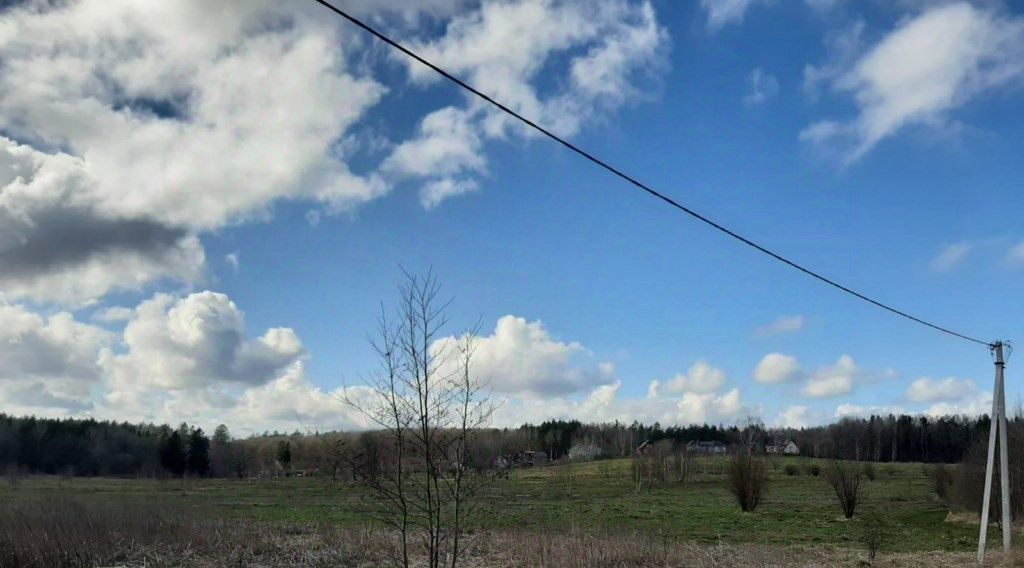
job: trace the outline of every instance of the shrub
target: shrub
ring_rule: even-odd
[[[863,466],[863,473],[865,477],[871,481],[875,481],[877,474],[874,464],[871,462],[866,462]]]
[[[796,464],[788,463],[784,468],[784,473],[789,476],[794,476],[799,473],[799,469]]]
[[[873,563],[879,551],[885,543],[889,531],[888,522],[884,516],[873,510],[862,519],[860,539],[864,545],[868,553],[869,563]]]
[[[949,467],[944,464],[938,464],[930,469],[928,476],[932,484],[933,489],[936,495],[943,501],[948,501],[949,497],[949,490],[953,480],[952,474]]]
[[[965,455],[962,463],[948,471],[951,482],[947,488],[950,502],[959,510],[980,513],[983,496],[988,441],[986,437],[975,442]],[[1010,443],[1008,448],[1010,483],[1010,497],[1011,513],[1014,518],[1020,518],[1024,512],[1024,450],[1019,443]],[[1001,511],[999,455],[997,451],[992,480],[992,491],[990,511],[990,520],[1001,524]],[[1010,422],[1008,436],[1011,441],[1021,440],[1022,429],[1016,422]]]
[[[758,458],[747,452],[737,452],[732,458],[729,465],[728,474],[729,489],[736,497],[741,509],[745,512],[751,512],[755,510],[764,496],[768,482],[768,474],[764,460]]]
[[[809,475],[816,477],[820,475],[821,471],[821,466],[815,463],[805,465],[805,472]]]
[[[826,472],[826,480],[833,489],[836,495],[845,518],[849,519],[854,516],[860,493],[861,469],[849,463],[836,460],[833,460]]]

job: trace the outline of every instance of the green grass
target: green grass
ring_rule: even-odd
[[[716,460],[686,483],[668,483],[637,495],[630,480],[628,460],[574,465],[574,491],[567,494],[562,466],[515,470],[509,480],[495,480],[480,498],[477,529],[563,531],[571,529],[626,534],[637,531],[701,542],[751,542],[787,545],[828,545],[860,547],[861,519],[870,510],[878,511],[889,525],[884,551],[967,551],[976,546],[977,525],[947,522],[947,508],[934,497],[920,464],[878,465],[877,481],[862,480],[862,504],[854,521],[844,521],[835,498],[823,477],[784,474],[784,461],[773,468],[767,497],[754,513],[742,513],[726,488],[723,462]],[[367,523],[372,504],[363,489],[309,478],[250,481],[231,480],[171,481],[95,479],[62,480],[58,478],[38,477],[0,485],[0,501],[19,503],[65,494],[84,501],[117,499],[166,500],[190,507],[196,514],[220,518],[245,518],[271,522],[353,524]]]

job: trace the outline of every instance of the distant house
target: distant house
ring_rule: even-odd
[[[548,461],[548,457],[545,451],[523,451],[518,454],[514,460],[516,464],[522,467],[531,467],[537,465],[545,465]]]
[[[644,454],[648,452],[652,447],[650,440],[646,440],[639,445],[636,449],[636,453],[640,454]]]
[[[799,447],[791,440],[786,440],[785,442],[773,445],[767,445],[765,448],[766,453],[773,454],[798,455],[800,452]]]
[[[719,441],[691,441],[686,444],[685,449],[688,453],[705,454],[711,455],[718,454],[725,454],[727,450],[727,446],[723,443]]]

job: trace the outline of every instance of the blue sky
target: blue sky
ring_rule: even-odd
[[[375,363],[366,341],[381,301],[393,304],[402,272],[434,270],[453,299],[451,334],[481,324],[482,369],[505,404],[495,419],[502,424],[550,418],[736,422],[755,415],[772,425],[808,425],[877,409],[937,413],[986,411],[993,369],[986,349],[907,322],[819,284],[662,205],[545,139],[525,134],[449,85],[404,61],[313,4],[228,4],[213,16],[188,3],[173,7],[85,1],[33,13],[18,5],[0,12],[0,114],[8,178],[0,179],[0,283],[10,351],[0,359],[0,405],[12,412],[230,424],[235,429],[361,426],[331,395],[355,387]],[[1023,337],[1024,229],[1020,223],[1024,15],[1002,3],[880,2],[474,2],[438,0],[412,10],[401,3],[351,4],[358,14],[495,96],[676,199],[785,255],[902,310],[985,339]],[[1008,400],[1017,400],[1021,374],[1009,359]],[[113,47],[98,50],[92,25]],[[140,54],[128,48],[140,37],[149,42]]]

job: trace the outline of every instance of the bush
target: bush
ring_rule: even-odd
[[[944,464],[939,464],[931,468],[928,476],[932,484],[933,489],[936,495],[943,501],[948,501],[950,487],[953,482],[953,477],[949,467]]]
[[[885,517],[874,510],[866,515],[861,524],[861,541],[864,545],[868,553],[869,563],[873,563],[879,551],[885,543],[889,530],[888,523]]]
[[[865,477],[871,481],[875,481],[877,474],[874,464],[871,462],[866,462],[863,467],[863,473]]]
[[[821,471],[821,466],[815,463],[805,465],[805,472],[809,475],[816,477],[820,475]]]
[[[949,468],[950,483],[947,489],[950,502],[959,510],[980,513],[983,496],[988,441],[986,436],[976,441],[965,455],[962,463],[953,468]],[[1011,513],[1014,518],[1020,518],[1024,512],[1024,450],[1019,443],[1010,443],[1008,448],[1010,483],[1010,497]],[[1001,524],[1001,511],[999,455],[997,450],[992,480],[992,490],[990,512],[990,520]],[[1023,433],[1018,423],[1010,422],[1008,436],[1011,441],[1020,440]]]
[[[794,476],[799,473],[799,469],[796,464],[788,463],[784,468],[784,473],[789,476]]]
[[[833,460],[826,472],[826,480],[833,489],[839,501],[840,507],[846,519],[853,518],[859,498],[861,477],[861,469],[847,462]]]
[[[729,465],[728,474],[729,489],[736,497],[741,509],[745,512],[751,512],[755,510],[764,496],[768,482],[768,474],[764,460],[758,458],[747,452],[737,452],[732,458]]]

